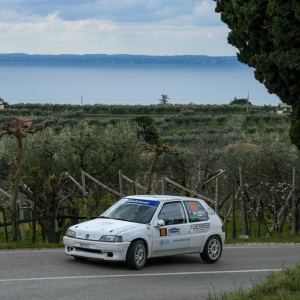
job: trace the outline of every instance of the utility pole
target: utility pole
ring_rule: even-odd
[[[81,106],[83,106],[83,97],[81,97]]]

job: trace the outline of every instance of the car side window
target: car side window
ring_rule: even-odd
[[[205,210],[201,204],[197,201],[184,201],[184,204],[187,211],[188,212],[189,222],[197,222],[204,221],[208,220],[208,216]]]
[[[181,202],[171,202],[173,203],[168,203],[164,204],[158,216],[158,219],[163,220],[164,220],[165,224],[166,225],[179,224],[186,223],[186,219],[184,210]]]

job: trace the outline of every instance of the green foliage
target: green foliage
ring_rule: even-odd
[[[300,41],[300,33],[299,29],[300,19],[300,2],[292,0],[284,1],[262,0],[243,1],[237,0],[216,0],[216,12],[221,13],[221,20],[228,25],[230,31],[228,37],[228,42],[239,50],[237,56],[240,61],[255,69],[254,75],[259,82],[263,83],[269,92],[278,95],[283,102],[292,106],[292,112],[290,136],[292,142],[300,149],[300,140],[299,138],[300,126],[299,96],[300,92],[300,51],[299,47]]]
[[[219,116],[221,117],[217,117],[216,120],[218,125],[220,125],[224,124],[224,123],[226,120],[227,119],[226,116]]]
[[[8,160],[4,157],[0,155],[0,167],[1,165],[0,172],[0,179],[4,179],[7,178],[7,174],[9,170],[9,167]],[[1,152],[1,148],[0,150]]]
[[[162,93],[161,98],[160,100],[159,98],[160,104],[166,105],[169,101],[170,98],[167,96],[169,95],[163,94]]]
[[[207,129],[206,133],[207,131],[207,134],[214,134],[218,133],[218,130],[214,129]]]
[[[290,130],[289,132],[292,143],[293,143],[298,147],[296,148],[300,149],[300,103],[298,103],[293,105],[293,110],[291,116],[291,123]]]
[[[299,264],[293,267],[285,269],[280,272],[275,272],[268,276],[268,279],[262,282],[255,284],[251,290],[247,291],[240,289],[234,292],[227,294],[223,293],[222,297],[218,297],[218,299],[229,300],[245,300],[249,299],[258,300],[275,300],[279,299],[288,300],[296,300],[300,298],[300,282],[299,278],[300,274],[300,266]],[[211,300],[216,299],[210,297]]]
[[[251,105],[251,102],[248,101],[248,99],[245,99],[241,98],[243,99],[238,99],[235,97],[233,101],[230,102],[230,105],[236,105],[234,104],[241,105]]]
[[[139,136],[143,135],[145,142],[146,142],[152,145],[157,145],[158,147],[160,143],[160,139],[158,130],[154,123],[154,119],[149,116],[138,116],[133,118],[133,121],[137,123],[142,129],[143,130],[139,132]]]
[[[194,115],[195,111],[190,109],[183,109],[182,111],[182,115],[186,116],[190,116]]]
[[[246,123],[246,117],[242,115],[235,115],[237,116],[232,116],[225,126],[224,127],[224,131],[227,132],[232,132],[241,133]]]
[[[90,192],[87,197],[83,198],[73,198],[72,200],[73,206],[78,212],[79,216],[83,216],[87,219],[91,219],[96,217],[101,214],[116,202],[116,200],[111,194],[107,194],[104,196],[99,200],[94,199],[93,195]]]
[[[249,127],[247,130],[248,133],[250,134],[254,134],[257,130],[257,128],[255,127]]]

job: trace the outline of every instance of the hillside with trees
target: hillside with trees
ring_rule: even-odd
[[[227,233],[233,237],[242,234],[257,236],[278,235],[286,228],[296,234],[299,228],[299,184],[295,179],[300,169],[299,153],[296,147],[290,143],[288,133],[290,122],[289,114],[277,114],[278,107],[231,103],[227,105],[197,105],[192,103],[187,105],[160,104],[147,106],[125,106],[96,104],[83,106],[40,104],[24,104],[10,105],[0,112],[0,123],[8,125],[12,119],[24,116],[32,119],[34,129],[46,120],[52,125],[41,131],[23,138],[22,173],[19,191],[23,198],[18,200],[18,218],[22,210],[27,218],[34,217],[42,232],[43,240],[58,242],[67,225],[78,221],[80,217],[91,218],[99,214],[120,197],[120,193],[125,195],[145,193],[150,181],[151,193],[179,194],[192,196],[198,194],[212,201],[210,205],[218,211],[224,222],[230,226]],[[0,189],[11,196],[14,187],[17,164],[15,159],[17,150],[16,140],[5,135],[0,140]],[[11,220],[12,212],[10,198],[0,191],[0,223]],[[83,191],[82,172],[88,173]],[[180,188],[170,182],[174,182],[184,188]],[[164,178],[170,180],[166,185]],[[74,216],[69,218],[60,216]]]

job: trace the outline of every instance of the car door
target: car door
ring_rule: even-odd
[[[199,201],[195,200],[191,200],[186,201],[183,201],[185,209],[186,209],[188,215],[188,219],[190,228],[190,236],[191,240],[190,245],[190,250],[193,251],[200,249],[203,244],[204,244],[206,240],[207,234],[210,230],[210,220],[204,208]]]
[[[165,225],[153,228],[153,239],[152,250],[153,256],[165,255],[177,253],[181,253],[188,252],[190,244],[190,225],[187,223],[186,214],[181,201],[171,202],[164,203],[159,212],[154,222],[154,223],[160,220],[164,221]]]

